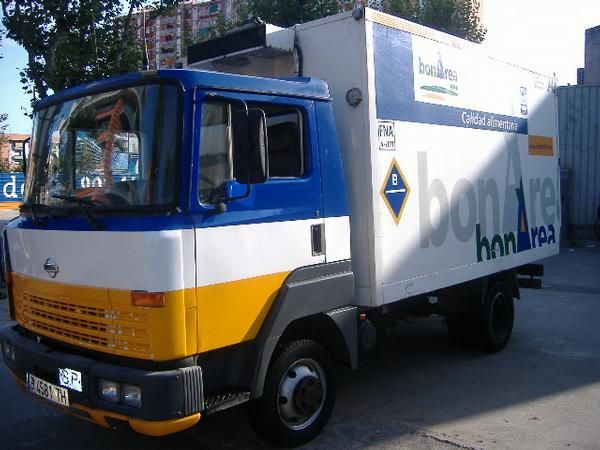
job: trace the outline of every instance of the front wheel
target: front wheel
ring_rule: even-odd
[[[277,353],[268,370],[262,397],[251,402],[248,407],[249,421],[257,433],[266,440],[276,445],[292,447],[304,444],[316,437],[328,420],[335,402],[336,388],[331,358],[327,351],[313,340],[301,339],[288,342]]]

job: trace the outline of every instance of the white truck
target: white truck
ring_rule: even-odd
[[[555,87],[548,77],[487,57],[479,46],[371,9],[360,9],[286,29],[255,24],[189,48],[189,64],[198,69],[153,71],[114,78],[63,91],[37,104],[22,214],[4,232],[4,260],[11,312],[17,323],[0,330],[4,360],[19,382],[34,394],[105,427],[122,420],[141,433],[160,436],[194,425],[205,415],[247,402],[256,431],[278,445],[299,445],[315,437],[327,422],[336,397],[332,361],[357,367],[361,351],[373,347],[377,330],[408,316],[445,316],[452,336],[495,353],[510,340],[519,287],[541,287],[542,267],[532,262],[557,253],[560,226]]]

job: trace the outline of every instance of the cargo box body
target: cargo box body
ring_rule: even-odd
[[[554,79],[488,57],[478,45],[368,9],[357,19],[349,13],[296,26],[296,40],[302,52],[303,75],[323,78],[330,86],[344,163],[351,210],[352,265],[355,276],[357,305],[378,306],[526,264],[557,253],[560,227],[559,187]],[[357,106],[349,105],[363,98]]]
[[[321,19],[295,26],[295,56],[267,40],[263,48],[250,48],[194,67],[252,75],[276,77],[310,76],[324,79],[329,85],[343,161],[350,208],[352,269],[355,277],[355,304],[363,306],[379,306],[523,265],[557,253],[560,221],[556,100],[554,79],[489,57],[482,46],[368,8]],[[290,30],[278,30],[273,36],[284,34]]]

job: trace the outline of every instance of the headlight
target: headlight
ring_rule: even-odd
[[[3,349],[3,353],[5,360],[8,360],[14,363],[16,359],[16,352],[14,347],[10,342],[6,341],[5,340],[2,344]]]
[[[100,379],[99,382],[99,394],[101,398],[110,402],[114,403],[118,403],[120,399],[120,387],[119,383],[113,381]]]
[[[121,397],[122,403],[138,408],[141,408],[142,404],[142,397],[141,388],[137,386],[126,384],[122,385]]]

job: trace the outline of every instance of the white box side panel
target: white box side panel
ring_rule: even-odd
[[[448,286],[534,261],[557,253],[560,224],[558,171],[556,141],[555,103],[551,79],[486,57],[468,46],[463,49],[378,23],[372,23],[375,96],[375,117],[370,123],[377,128],[371,148],[377,180],[374,185],[375,234],[381,254],[375,258],[377,277],[383,287],[383,304]]]
[[[330,18],[326,18],[296,27],[297,39],[303,54],[303,75],[321,78],[328,82],[333,100],[333,106],[342,155],[350,206],[352,264],[355,277],[356,295],[356,304],[373,306],[376,302],[372,288],[375,275],[372,200],[372,183],[373,173],[371,165],[370,145],[369,110],[370,99],[367,69],[367,47],[364,20],[354,20],[350,14],[343,14]],[[359,88],[364,96],[362,102],[356,107],[350,106],[346,100],[346,92],[353,88]]]
[[[369,103],[369,118],[367,123],[369,136],[369,151],[371,163],[371,176],[369,180],[371,188],[371,196],[370,203],[373,216],[373,245],[372,264],[376,267],[371,275],[372,285],[371,289],[376,305],[381,305],[384,301],[384,272],[380,269],[383,265],[382,259],[384,252],[385,241],[381,222],[378,218],[380,217],[383,209],[386,209],[382,202],[379,195],[380,175],[378,160],[380,155],[379,144],[377,113],[376,78],[374,54],[374,43],[373,22],[366,21],[366,38]]]

